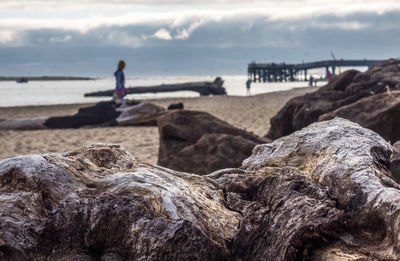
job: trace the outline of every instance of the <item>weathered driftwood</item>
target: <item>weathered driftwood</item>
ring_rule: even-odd
[[[30,130],[43,129],[47,128],[44,124],[48,118],[49,117],[38,117],[34,118],[30,118],[13,120],[6,120],[0,121],[0,130]]]
[[[164,92],[187,91],[191,91],[198,92],[201,96],[216,95],[227,95],[226,91],[224,87],[222,87],[223,81],[219,76],[212,82],[193,82],[174,84],[165,84],[153,86],[141,87],[131,87],[127,88],[129,94],[155,93]],[[87,93],[83,96],[88,97],[110,97],[114,94],[114,90],[108,90],[106,91],[102,91]]]
[[[377,134],[346,120],[336,119],[313,124],[307,128],[269,144],[256,146],[252,156],[245,160],[241,169],[224,169],[205,176],[178,172],[138,161],[116,145],[93,145],[71,153],[23,156],[0,161],[0,260],[234,260],[318,260],[345,257],[349,260],[398,260],[400,256],[399,228],[400,190],[388,171],[391,146]]]
[[[86,126],[109,126],[116,125],[115,119],[121,114],[117,110],[117,105],[112,101],[104,101],[88,107],[80,108],[77,113],[73,115],[65,116],[51,117],[44,123],[47,128],[55,129],[72,128],[78,128]]]
[[[100,102],[92,106],[80,108],[78,112],[73,115],[53,117],[48,117],[32,118],[12,120],[6,120],[0,121],[0,130],[24,130],[47,129],[56,129],[73,128],[90,127],[113,126],[140,125],[149,125],[153,126],[157,125],[156,119],[159,114],[165,110],[165,109],[157,105],[145,102],[130,101],[126,100],[126,103],[118,107],[113,101],[104,102]]]
[[[157,125],[157,116],[165,110],[165,109],[157,105],[146,102],[139,102],[141,103],[131,106],[121,106],[115,110],[121,113],[116,119],[117,125],[123,126],[126,125],[138,125],[142,124],[151,125]]]
[[[0,161],[0,254],[1,260],[171,260],[185,260],[189,258],[199,260],[222,260],[229,252],[226,242],[235,236],[241,215],[224,207],[224,192],[212,181],[199,176],[181,173],[139,162],[117,145],[94,145],[72,153],[26,156]]]
[[[322,196],[327,193],[329,199],[334,201],[330,211],[325,211],[324,217],[329,217],[334,209],[339,210],[344,216],[335,216],[335,220],[343,218],[339,227],[327,229],[331,224],[321,224],[321,227],[313,225],[305,227],[306,234],[311,233],[309,240],[315,243],[313,233],[329,233],[322,237],[325,242],[319,241],[328,248],[336,248],[341,244],[346,251],[364,253],[376,259],[391,259],[396,260],[400,258],[399,226],[400,204],[400,193],[399,186],[393,179],[389,171],[390,164],[391,146],[377,134],[356,124],[337,118],[338,119],[313,124],[308,127],[289,136],[284,137],[270,144],[262,145],[255,148],[251,157],[243,162],[243,166],[247,171],[266,172],[272,169],[278,170],[282,179],[281,173],[295,172],[294,179],[299,175],[318,187],[319,192],[314,195],[310,203],[316,209],[320,208],[312,201],[320,201]],[[303,181],[292,183],[293,189],[299,193],[311,196],[310,192],[311,188],[304,188]],[[299,216],[294,216],[292,221],[289,217],[280,216],[289,224],[298,225]],[[297,215],[304,215],[303,219],[314,219],[310,212],[301,211],[297,208]],[[282,198],[282,208],[295,207]],[[282,233],[290,232],[283,229]],[[297,235],[304,240],[304,236]]]

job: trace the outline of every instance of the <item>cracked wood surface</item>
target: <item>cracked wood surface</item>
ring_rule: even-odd
[[[343,119],[334,120],[316,123],[302,130],[268,144],[260,145],[253,150],[253,155],[243,162],[242,168],[225,169],[203,176],[175,171],[139,161],[117,145],[95,144],[73,152],[23,156],[0,161],[0,260],[251,260],[320,260],[324,258],[338,258],[342,260],[377,259],[398,260],[400,256],[398,236],[400,199],[399,186],[388,171],[392,147],[376,133]]]

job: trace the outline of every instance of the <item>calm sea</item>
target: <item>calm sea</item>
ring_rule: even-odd
[[[34,105],[40,105],[63,104],[94,102],[111,99],[107,97],[95,97],[85,98],[83,93],[113,89],[115,85],[115,79],[112,77],[86,81],[31,81],[27,83],[18,83],[11,81],[6,81],[0,82],[0,107]],[[127,77],[126,82],[126,87],[146,86],[162,84],[201,81],[212,81],[216,78],[213,76],[169,76],[165,77]],[[287,83],[253,83],[251,89],[251,95],[286,90],[301,87],[307,87],[307,82],[291,82]],[[245,83],[247,79],[247,75],[228,75],[221,76],[224,81],[224,87],[226,88],[228,95],[245,96],[246,92]],[[197,93],[189,91],[183,91],[181,92],[150,94],[133,94],[128,96],[129,98],[144,99],[154,99],[170,97],[195,97],[199,96]],[[324,84],[320,81],[319,85]]]

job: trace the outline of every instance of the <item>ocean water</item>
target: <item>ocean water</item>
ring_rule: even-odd
[[[0,107],[35,105],[46,105],[97,102],[111,99],[108,97],[84,97],[84,93],[113,89],[115,85],[115,79],[111,77],[93,80],[83,81],[31,81],[27,83],[17,83],[13,81],[0,81]],[[216,76],[192,76],[140,77],[126,77],[126,87],[148,86],[161,84],[191,82],[198,81],[213,81]],[[252,95],[270,92],[289,90],[294,88],[305,87],[309,86],[307,82],[281,82],[277,83],[252,83],[251,90]],[[223,86],[227,89],[227,94],[233,96],[245,96],[246,92],[245,83],[247,79],[247,75],[226,75],[221,77],[225,81]],[[190,91],[182,91],[178,92],[150,94],[130,94],[127,98],[140,99],[154,99],[170,97],[199,97],[198,93]],[[319,82],[319,86],[325,83]]]

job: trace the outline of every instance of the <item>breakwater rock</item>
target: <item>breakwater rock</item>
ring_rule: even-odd
[[[376,126],[383,124],[387,126],[392,125],[396,129],[400,128],[400,121],[391,120],[394,111],[398,110],[400,105],[396,98],[390,92],[400,90],[400,60],[390,59],[374,66],[367,71],[363,73],[353,70],[346,71],[335,77],[327,84],[315,92],[291,99],[271,120],[271,128],[266,136],[272,139],[276,139],[283,136],[288,135],[309,125],[310,124],[319,120],[330,119],[336,116],[340,116],[358,123],[365,127],[370,127],[391,142],[395,142],[398,138],[398,134],[390,134],[391,130],[381,130],[385,127],[373,128],[374,120],[376,123],[377,117],[382,119]],[[391,100],[390,105],[374,102],[378,99],[384,103],[387,95]],[[361,116],[357,113],[361,110],[365,110]]]
[[[394,144],[393,145],[393,153],[391,159],[391,161],[390,170],[393,176],[399,184],[400,182],[400,141],[398,141]]]
[[[366,97],[355,102],[319,116],[318,120],[320,121],[332,119],[336,117],[345,118],[358,123],[362,126],[370,129],[378,133],[385,139],[393,143],[400,140],[400,91],[394,91],[388,93],[386,92]]]
[[[269,141],[246,131],[237,128],[205,112],[185,110],[172,110],[160,115],[157,119],[160,139],[158,159],[158,165],[170,168],[175,170],[182,171],[204,175],[223,168],[239,167],[244,159],[251,155],[253,148],[258,144],[265,143]]]
[[[400,204],[400,187],[393,179],[389,171],[392,147],[377,134],[349,121],[337,118],[330,121],[320,122],[268,144],[258,145],[240,168],[220,170],[204,176],[180,172],[140,162],[116,145],[97,144],[69,153],[22,156],[0,161],[0,256],[2,260],[215,260],[316,260],[345,257],[349,260],[365,259],[396,260],[400,258],[399,226]]]

